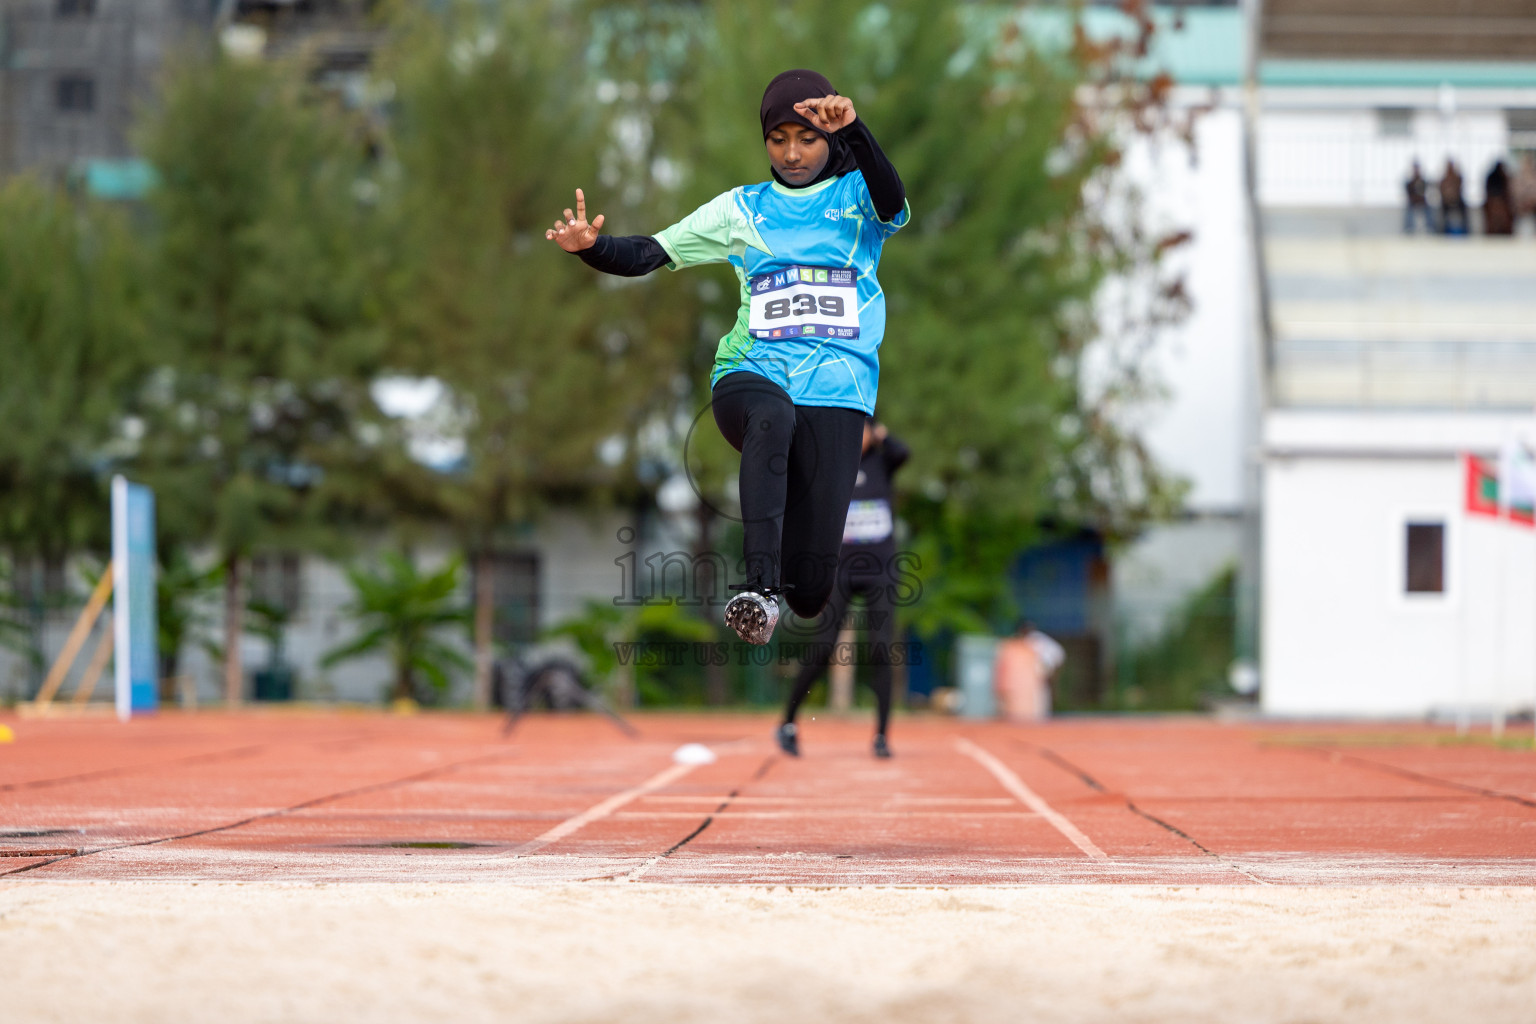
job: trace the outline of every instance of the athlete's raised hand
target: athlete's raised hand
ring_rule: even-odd
[[[857,117],[853,104],[847,97],[833,94],[819,99],[808,99],[796,103],[794,108],[797,113],[811,121],[814,126],[823,131],[832,133],[851,124]]]
[[[575,253],[593,246],[604,221],[604,215],[598,214],[591,223],[587,222],[584,194],[580,187],[575,191],[576,203],[575,213],[570,208],[564,209],[564,219],[556,221],[551,229],[546,231],[546,239],[554,241],[565,251]]]

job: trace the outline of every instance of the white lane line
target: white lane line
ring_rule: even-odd
[[[619,793],[562,822],[544,833],[516,848],[503,856],[518,857],[526,856],[571,835],[587,825],[607,817],[634,800],[658,789],[666,787],[692,771],[697,766],[673,764],[637,786]]]
[[[1090,858],[1097,860],[1109,860],[1108,856],[1068,819],[1051,807],[1022,781],[1016,774],[986,750],[966,739],[961,738],[956,741],[957,748],[987,769],[1003,787],[1025,805],[1045,819],[1065,837]]]

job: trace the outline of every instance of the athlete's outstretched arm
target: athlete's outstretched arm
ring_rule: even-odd
[[[864,178],[877,214],[882,221],[890,222],[901,213],[906,201],[904,186],[894,167],[879,146],[866,124],[858,119],[852,103],[847,97],[834,95],[823,98],[807,100],[796,104],[795,110],[827,133],[839,132],[846,141]]]
[[[636,277],[646,275],[666,265],[671,260],[662,246],[652,235],[617,236],[600,235],[593,246],[576,253],[586,264],[594,269],[617,276]]]
[[[599,233],[605,217],[599,213],[590,223],[586,220],[585,198],[582,189],[576,189],[576,211],[567,208],[564,212],[564,219],[556,222],[546,233],[546,239],[556,242],[564,250],[575,254],[595,269],[620,276],[642,276],[667,264],[668,258],[662,246],[649,236],[604,236]]]

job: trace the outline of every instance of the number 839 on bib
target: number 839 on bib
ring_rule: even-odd
[[[850,268],[791,267],[750,278],[749,333],[757,339],[776,339],[808,337],[850,339],[859,337],[856,274]]]

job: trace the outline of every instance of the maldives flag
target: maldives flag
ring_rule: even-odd
[[[1498,518],[1500,514],[1499,501],[1499,477],[1496,467],[1487,460],[1468,454],[1463,456],[1465,487],[1465,509],[1468,514],[1481,515]],[[1536,528],[1536,517],[1530,504],[1521,507],[1511,507],[1506,510],[1509,519],[1519,525]]]

